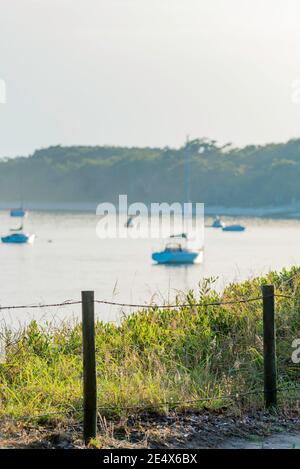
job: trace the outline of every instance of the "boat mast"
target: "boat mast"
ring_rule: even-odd
[[[189,135],[187,135],[186,140],[186,142],[184,152],[185,162],[184,166],[185,168],[185,184],[184,182],[185,188],[185,202],[190,202],[190,150],[188,145],[189,143]]]
[[[19,179],[20,177],[20,207],[22,211],[23,209],[23,177],[22,168],[20,168]]]
[[[190,154],[189,139],[189,135],[187,135],[186,139],[186,143],[184,149],[184,175],[185,173],[184,182],[185,200],[184,202],[189,204],[191,202],[190,191]],[[185,234],[189,232],[189,223],[187,219],[184,219],[184,224],[183,228]],[[188,212],[186,213],[186,208],[184,213],[191,217],[192,211],[188,205]]]

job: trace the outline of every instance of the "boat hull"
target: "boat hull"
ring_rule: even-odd
[[[159,264],[193,264],[196,260],[199,254],[198,252],[179,251],[177,252],[167,251],[164,251],[160,252],[156,252],[152,254],[152,259]]]
[[[31,244],[34,242],[35,236],[34,234],[30,235],[21,233],[16,233],[14,234],[2,237],[1,238],[1,242],[7,244]]]
[[[245,230],[245,227],[240,225],[228,225],[230,226],[225,226],[221,229],[224,231],[240,232]]]
[[[26,215],[26,211],[20,208],[21,209],[13,209],[10,211],[10,215],[11,217],[24,218]]]

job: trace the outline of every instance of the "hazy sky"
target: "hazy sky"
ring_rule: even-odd
[[[6,82],[7,104],[0,104],[0,156],[31,153],[36,148],[59,144],[103,144],[149,146],[180,146],[188,133],[192,138],[204,136],[223,142],[231,141],[238,145],[286,140],[300,135],[300,4],[299,0],[0,0],[0,78]]]

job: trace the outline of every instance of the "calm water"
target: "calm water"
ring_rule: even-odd
[[[176,292],[197,287],[198,282],[205,277],[218,276],[218,288],[224,287],[229,281],[246,279],[252,276],[265,273],[270,269],[279,269],[300,263],[299,239],[300,221],[250,219],[238,220],[247,225],[247,230],[243,233],[225,233],[217,229],[205,228],[205,252],[203,262],[197,265],[172,267],[152,265],[151,253],[154,248],[161,247],[161,242],[154,240],[116,240],[112,239],[100,240],[96,235],[97,216],[89,214],[44,213],[32,212],[26,222],[26,231],[36,233],[37,237],[34,245],[0,245],[0,305],[61,302],[65,300],[80,300],[80,290],[93,289],[97,298],[126,302],[146,302],[154,297],[158,301],[174,298]],[[39,319],[76,316],[80,315],[80,310],[76,305],[50,310],[0,312],[1,319],[11,324],[24,321],[34,317]],[[120,318],[121,309],[114,307],[106,307],[97,305],[97,316],[107,321]],[[0,233],[7,233],[10,221],[7,213],[0,211]]]

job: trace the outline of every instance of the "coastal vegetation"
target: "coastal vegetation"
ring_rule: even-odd
[[[285,143],[261,145],[249,145],[243,148],[236,148],[229,144],[221,146],[216,141],[205,139],[194,139],[178,149],[172,148],[136,148],[101,146],[56,146],[38,150],[32,155],[28,157],[4,158],[0,159],[0,197],[1,203],[18,201],[22,198],[27,203],[33,202],[62,204],[70,202],[75,203],[98,203],[104,201],[115,202],[119,194],[128,194],[129,202],[140,201],[144,203],[181,201],[185,198],[184,183],[184,169],[185,161],[189,161],[191,178],[190,191],[192,200],[202,202],[209,206],[238,207],[268,207],[295,203],[300,200],[300,139],[294,139]]]
[[[120,324],[96,322],[97,373],[99,417],[109,419],[118,419],[147,412],[159,415],[165,415],[172,411],[181,412],[189,410],[200,412],[204,410],[232,413],[263,409],[263,329],[262,318],[261,285],[267,283],[274,284],[278,295],[276,299],[276,312],[279,410],[299,408],[300,394],[300,378],[299,369],[292,361],[292,342],[299,337],[300,325],[300,267],[280,272],[270,272],[266,277],[258,277],[245,282],[229,284],[221,294],[214,289],[214,278],[200,282],[198,291],[190,291],[177,297],[177,303],[190,306],[162,309],[154,305],[149,309],[127,312]],[[21,330],[13,331],[8,327],[2,326],[1,334],[6,354],[0,365],[0,417],[3,422],[10,419],[34,423],[64,422],[73,417],[79,424],[82,419],[82,355],[81,324],[61,321],[55,326],[50,323],[39,324],[33,321]],[[242,298],[256,301],[240,302]]]

